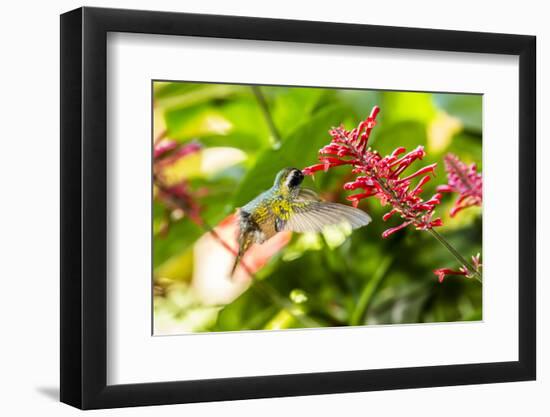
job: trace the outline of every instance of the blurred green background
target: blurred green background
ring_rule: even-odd
[[[437,322],[478,320],[482,318],[482,292],[480,283],[460,277],[450,277],[440,284],[432,271],[437,268],[460,266],[429,234],[407,228],[385,240],[380,237],[384,230],[399,223],[397,218],[384,223],[380,217],[389,210],[371,198],[362,201],[360,207],[371,215],[373,223],[350,234],[344,229],[333,228],[319,234],[294,234],[285,247],[270,255],[265,266],[256,273],[255,282],[244,281],[232,282],[212,266],[224,262],[219,243],[207,240],[208,226],[200,226],[184,211],[175,211],[155,192],[153,228],[154,240],[154,334],[175,334],[196,331],[222,331],[381,324]],[[438,162],[437,176],[425,186],[424,198],[429,198],[446,179],[442,158],[450,151],[467,163],[475,162],[482,172],[482,97],[478,95],[451,94],[238,85],[155,81],[153,85],[154,105],[154,135],[156,140],[173,140],[183,144],[193,141],[202,144],[202,149],[164,168],[166,177],[175,183],[184,182],[206,225],[216,226],[248,201],[271,186],[276,173],[283,167],[303,167],[317,163],[318,150],[330,142],[329,128],[342,124],[351,129],[367,116],[375,104],[382,108],[369,143],[384,156],[400,145],[410,150],[422,144],[426,149],[427,157],[410,168],[410,172],[426,164]],[[481,208],[470,208],[451,219],[448,214],[456,195],[444,195],[442,204],[436,209],[436,215],[443,218],[444,226],[437,229],[466,257],[481,251],[482,231]],[[305,180],[304,185],[318,191],[324,198],[348,204],[342,185],[351,178],[349,167],[339,167]],[[263,96],[267,110],[260,104]]]

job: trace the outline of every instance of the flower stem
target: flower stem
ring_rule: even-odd
[[[362,323],[363,318],[364,318],[373,296],[375,292],[386,275],[394,259],[392,256],[386,256],[381,262],[371,278],[364,287],[354,310],[352,313],[349,325],[355,325],[368,324],[366,323]]]
[[[271,133],[272,141],[272,145],[277,148],[281,143],[281,137],[273,119],[265,97],[259,86],[250,86],[254,94],[266,121],[268,126]]]
[[[441,235],[436,231],[432,227],[426,230],[447,249],[458,261],[461,265],[468,269],[468,272],[472,273],[475,278],[481,283],[482,281],[482,277],[479,271],[474,268],[450,243]]]

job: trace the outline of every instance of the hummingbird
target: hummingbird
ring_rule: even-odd
[[[273,186],[268,190],[263,192],[251,201],[239,209],[238,214],[239,233],[238,237],[239,249],[231,273],[231,277],[243,256],[253,243],[261,244],[279,232],[284,231],[303,232],[320,232],[326,226],[347,223],[354,229],[367,225],[371,221],[371,217],[362,210],[343,204],[322,201],[315,191],[301,187],[304,177],[303,171],[296,168],[283,168],[276,176]]]

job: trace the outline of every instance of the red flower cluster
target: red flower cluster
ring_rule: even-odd
[[[453,270],[449,268],[443,268],[437,269],[432,272],[437,276],[440,283],[443,281],[446,276],[451,275],[457,275],[464,276],[468,278],[472,278],[477,271],[478,274],[481,270],[482,265],[480,259],[480,255],[479,253],[475,256],[471,257],[472,261],[472,265],[475,271],[469,271],[466,266],[462,266],[457,270]]]
[[[444,159],[448,178],[448,184],[440,186],[436,189],[440,192],[455,192],[460,195],[450,212],[451,217],[455,216],[458,212],[466,208],[474,206],[481,206],[482,202],[482,175],[478,173],[475,164],[467,165],[456,156],[452,154],[447,154]]]
[[[333,129],[329,132],[332,137],[332,142],[319,151],[319,159],[322,163],[308,167],[303,170],[304,174],[311,175],[316,171],[323,170],[342,165],[349,165],[353,166],[352,173],[359,175],[355,180],[344,185],[345,190],[354,190],[361,189],[362,192],[349,196],[348,200],[352,201],[356,207],[361,199],[373,196],[379,199],[382,205],[391,205],[392,209],[383,216],[385,222],[395,214],[399,215],[404,221],[398,226],[388,229],[382,234],[384,238],[412,224],[417,230],[424,230],[443,225],[440,218],[433,219],[434,209],[440,202],[441,194],[436,194],[428,200],[424,201],[420,196],[423,191],[422,187],[430,180],[430,173],[434,174],[436,163],[426,166],[409,175],[401,176],[410,165],[417,160],[421,160],[425,155],[424,148],[420,146],[407,154],[404,147],[396,148],[390,155],[383,157],[377,152],[368,147],[369,136],[376,123],[375,119],[379,112],[379,107],[375,106],[372,110],[370,116],[351,131],[347,131],[341,126]],[[423,176],[413,188],[411,180]]]
[[[175,184],[167,184],[163,176],[163,169],[175,163],[182,158],[195,153],[203,148],[198,142],[191,142],[184,145],[170,139],[163,139],[154,144],[153,154],[154,162],[153,166],[154,176],[154,182],[157,191],[156,196],[161,201],[173,212],[180,210],[198,225],[202,224],[202,220],[200,214],[200,207],[187,182],[183,180]]]
[[[175,141],[170,139],[162,139],[154,145],[153,153],[155,166],[166,166],[171,165],[180,159],[186,156],[200,151],[202,148],[201,144],[197,142],[190,142],[182,145]]]

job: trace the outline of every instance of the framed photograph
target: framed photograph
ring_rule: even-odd
[[[536,374],[535,269],[536,226],[535,155],[535,36],[112,9],[82,8],[61,15],[61,401],[85,409],[533,380]]]

